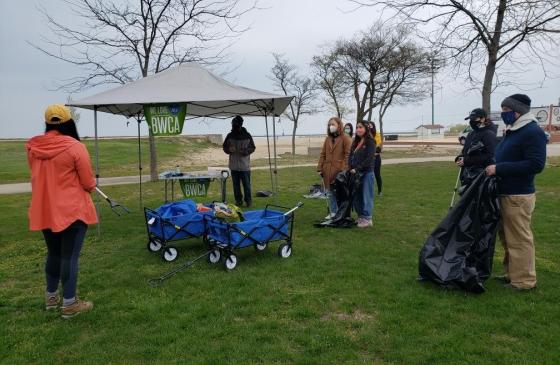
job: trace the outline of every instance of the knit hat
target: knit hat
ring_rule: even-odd
[[[63,104],[53,104],[49,105],[45,111],[45,122],[48,124],[61,124],[67,122],[72,119],[71,113],[69,109]]]
[[[531,103],[531,99],[527,95],[521,94],[515,94],[505,98],[501,103],[501,107],[506,107],[522,115],[527,114],[530,110]]]

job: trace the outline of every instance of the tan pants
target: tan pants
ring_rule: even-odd
[[[513,286],[524,289],[536,287],[535,250],[533,235],[531,228],[531,220],[536,198],[534,193],[528,195],[512,195],[500,196],[502,220],[499,230],[499,236],[505,251],[503,262],[505,273]]]

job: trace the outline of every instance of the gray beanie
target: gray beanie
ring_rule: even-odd
[[[522,115],[527,114],[530,110],[531,103],[531,99],[527,95],[521,94],[515,94],[505,98],[501,103],[501,107],[506,107]]]

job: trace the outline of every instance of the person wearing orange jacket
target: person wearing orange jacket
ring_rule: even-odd
[[[31,171],[32,196],[28,214],[30,231],[42,231],[47,247],[47,255],[45,267],[46,281],[46,291],[45,298],[47,310],[58,309],[60,302],[58,291],[59,282],[63,284],[61,313],[62,318],[69,318],[93,308],[93,303],[78,299],[76,292],[78,273],[78,260],[88,225],[97,223],[97,214],[90,194],[96,186],[89,155],[85,145],[81,143],[75,124],[68,108],[60,103],[48,106],[45,112],[45,133],[30,139],[26,145],[29,166]]]

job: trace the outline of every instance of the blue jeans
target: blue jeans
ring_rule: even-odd
[[[338,207],[336,198],[334,194],[331,190],[326,190],[326,194],[328,201],[329,208],[330,214],[336,214],[338,210]]]
[[[354,194],[354,208],[359,218],[371,220],[374,206],[374,195],[373,191],[374,187],[374,176],[373,172],[369,172],[362,175],[360,179],[359,187]]]
[[[235,201],[237,205],[241,205],[244,200],[247,204],[252,202],[251,188],[250,175],[250,171],[238,171],[232,170],[231,172]],[[241,187],[241,183],[243,186],[243,192],[242,194]]]
[[[45,268],[47,287],[47,292],[53,293],[58,289],[58,285],[61,280],[63,288],[63,298],[70,299],[76,297],[76,290],[78,274],[78,260],[84,239],[87,230],[87,226],[84,222],[77,220],[64,230],[60,232],[53,233],[49,228],[42,231],[45,239],[48,251]]]

